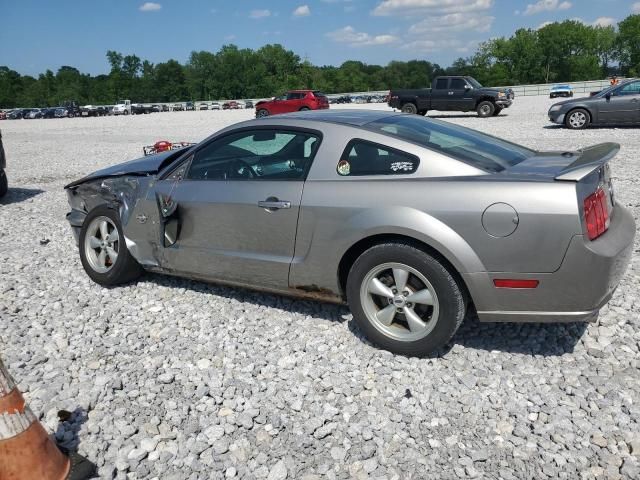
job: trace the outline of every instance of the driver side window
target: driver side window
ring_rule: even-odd
[[[273,129],[259,129],[232,134],[213,141],[195,153],[186,178],[192,180],[299,180],[304,179],[319,145],[320,137],[311,133]]]

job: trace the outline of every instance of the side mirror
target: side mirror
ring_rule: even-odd
[[[177,242],[179,231],[179,226],[180,226],[178,218],[173,217],[166,222],[164,226],[164,246],[169,247],[173,245]]]
[[[469,91],[469,90],[473,89],[473,87],[469,85],[465,85],[465,91]]]

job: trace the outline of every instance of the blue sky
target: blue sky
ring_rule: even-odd
[[[6,65],[24,74],[37,74],[48,68],[55,70],[62,65],[71,65],[91,74],[108,73],[105,52],[110,49],[127,54],[132,53],[156,63],[172,58],[184,63],[192,50],[216,50],[225,43],[234,43],[242,47],[257,48],[267,43],[280,43],[313,63],[338,65],[349,58],[369,63],[385,64],[391,60],[426,59],[446,66],[457,57],[470,55],[479,41],[512,33],[519,27],[536,28],[548,21],[575,19],[591,24],[613,24],[634,12],[640,13],[640,1],[631,0],[279,0],[270,2],[254,0],[159,0],[152,2],[129,0],[0,0],[0,15],[3,19],[0,31],[0,65]]]

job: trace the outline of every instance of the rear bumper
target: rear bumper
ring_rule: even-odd
[[[560,268],[553,273],[524,273],[490,272],[463,274],[475,304],[480,320],[490,322],[558,322],[595,321],[599,311],[611,298],[621,279],[631,259],[635,230],[635,222],[630,212],[617,204],[612,213],[610,226],[605,234],[593,241],[588,241],[581,235],[575,235],[571,240]],[[492,281],[498,278],[537,279],[540,283],[536,289],[517,289],[495,288]]]

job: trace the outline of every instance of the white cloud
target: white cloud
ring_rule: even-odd
[[[396,15],[407,16],[419,14],[430,15],[443,15],[451,13],[467,13],[482,10],[488,10],[493,6],[494,0],[384,0],[376,6],[372,13],[377,16],[389,16]]]
[[[566,10],[570,9],[572,7],[572,3],[568,1],[552,0],[540,0],[533,4],[528,4],[524,13],[524,15],[532,15],[547,11]]]
[[[351,26],[346,26],[346,27],[327,33],[326,36],[332,40],[339,43],[344,43],[353,47],[358,47],[389,44],[397,42],[398,38],[392,35],[385,34],[381,35],[373,35],[363,32],[358,32]]]
[[[637,3],[632,4],[631,9],[632,13],[636,14],[640,14],[640,2],[635,2]]]
[[[249,13],[249,17],[253,19],[257,19],[269,17],[271,16],[271,11],[267,9],[255,9],[257,10],[253,10]]]
[[[610,17],[599,17],[590,25],[595,26],[602,26],[600,27],[614,26],[617,22],[618,21],[614,18]]]
[[[430,32],[455,31],[471,31],[484,32],[489,31],[495,17],[485,15],[473,16],[469,16],[462,13],[453,13],[442,16],[430,16],[419,22],[412,25],[409,29],[409,34],[427,34]]]
[[[161,9],[162,8],[161,4],[153,2],[146,2],[140,6],[139,9],[140,11],[144,12],[157,11]]]
[[[594,26],[594,27],[598,26],[602,27],[613,26],[617,23],[617,19],[610,17],[599,17],[595,20],[593,22],[589,22],[580,17],[575,17],[570,19],[571,20],[579,22],[589,26]]]
[[[548,21],[546,21],[542,23],[535,29],[537,30],[541,29],[553,23],[554,22]]]
[[[309,16],[311,15],[311,11],[308,5],[303,5],[299,6],[294,10],[292,15],[295,17],[302,17]]]
[[[459,53],[464,53],[468,52],[477,45],[478,41],[472,41],[464,43],[456,39],[442,39],[432,40],[417,40],[403,44],[401,48],[405,50],[409,50],[413,52],[422,53],[431,53],[440,51],[444,49],[449,50],[453,50]]]

